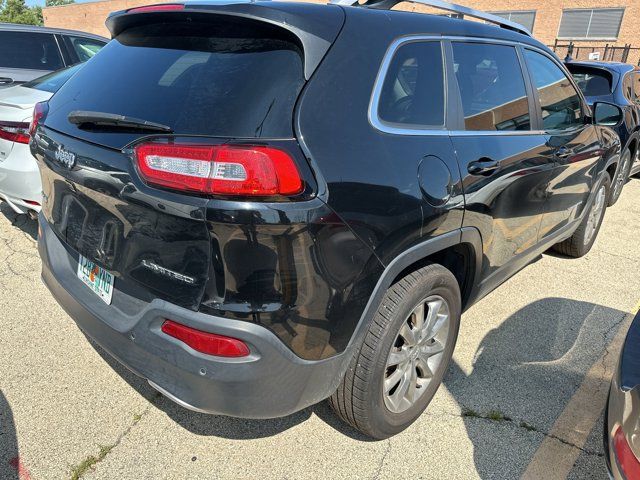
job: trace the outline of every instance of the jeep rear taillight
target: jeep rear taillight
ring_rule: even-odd
[[[33,137],[37,128],[38,124],[43,120],[46,115],[48,111],[48,102],[37,102],[34,107],[32,120],[29,126],[28,131],[29,136]]]
[[[300,174],[292,157],[283,150],[269,146],[231,145],[200,145],[144,143],[134,147],[136,163],[143,179],[149,184],[189,192],[235,196],[285,196],[299,194],[303,189],[303,184]]]
[[[0,121],[0,138],[13,142],[24,144],[28,144],[30,139],[29,130],[29,123],[19,122],[8,122]]]

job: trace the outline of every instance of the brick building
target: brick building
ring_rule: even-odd
[[[640,59],[640,0],[457,0],[462,4],[474,8],[498,14],[524,25],[533,31],[534,36],[549,46],[556,45],[557,54],[564,56],[567,52],[567,45],[574,43],[574,58],[588,58],[590,54],[604,60],[625,60],[636,64]],[[43,8],[45,26],[71,28],[108,36],[108,32],[104,26],[104,21],[109,12],[157,2],[163,0],[105,0],[93,2]],[[405,4],[401,8],[407,10],[428,11],[420,5]]]

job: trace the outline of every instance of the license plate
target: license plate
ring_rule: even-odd
[[[88,259],[80,255],[79,257],[77,275],[79,279],[103,300],[106,304],[110,304],[112,299],[114,279],[114,276]]]

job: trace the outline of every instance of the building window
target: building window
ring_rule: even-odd
[[[533,31],[536,15],[536,11],[496,11],[492,12],[488,12],[495,15],[520,24],[531,32]]]
[[[569,9],[563,10],[558,36],[561,39],[574,40],[589,39],[612,40],[617,39],[624,13],[624,8],[605,8],[603,9]]]

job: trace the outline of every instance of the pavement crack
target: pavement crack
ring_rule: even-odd
[[[617,332],[621,325],[625,320],[629,316],[633,317],[633,314],[627,313],[623,313],[620,319],[614,323],[602,334],[604,347],[604,352],[601,358],[601,366],[604,372],[609,370],[607,363],[607,359],[611,353],[609,349],[610,347],[610,341],[608,341],[609,335],[613,332]]]
[[[132,423],[123,431],[119,434],[114,443],[107,445],[99,445],[99,450],[98,455],[90,455],[77,464],[71,467],[70,480],[80,480],[87,472],[95,469],[97,465],[107,457],[114,449],[120,445],[122,441],[147,413],[151,407],[151,404],[148,404],[141,414],[134,414]]]
[[[379,462],[378,466],[374,475],[372,478],[374,480],[380,479],[380,475],[386,459],[391,450],[391,438],[387,439],[387,445],[383,454]]]
[[[587,455],[600,457],[604,457],[604,453],[584,448],[577,445],[571,442],[565,440],[555,435],[549,433],[539,432],[546,436],[555,440],[561,443],[571,447],[577,449]]]
[[[599,250],[603,253],[607,255],[616,257],[631,261],[635,263],[636,263],[640,262],[640,260],[639,259],[635,259],[627,256],[614,253],[606,251],[607,250]]]
[[[604,453],[585,448],[575,444],[549,432],[547,432],[521,419],[520,420],[512,418],[502,413],[498,410],[492,410],[487,413],[481,413],[461,405],[461,413],[443,411],[438,414],[468,419],[474,419],[494,423],[503,423],[517,429],[521,429],[530,432],[535,432],[549,438],[556,440],[561,443],[576,449],[587,455],[600,457],[604,457]],[[432,415],[435,413],[427,413]]]

